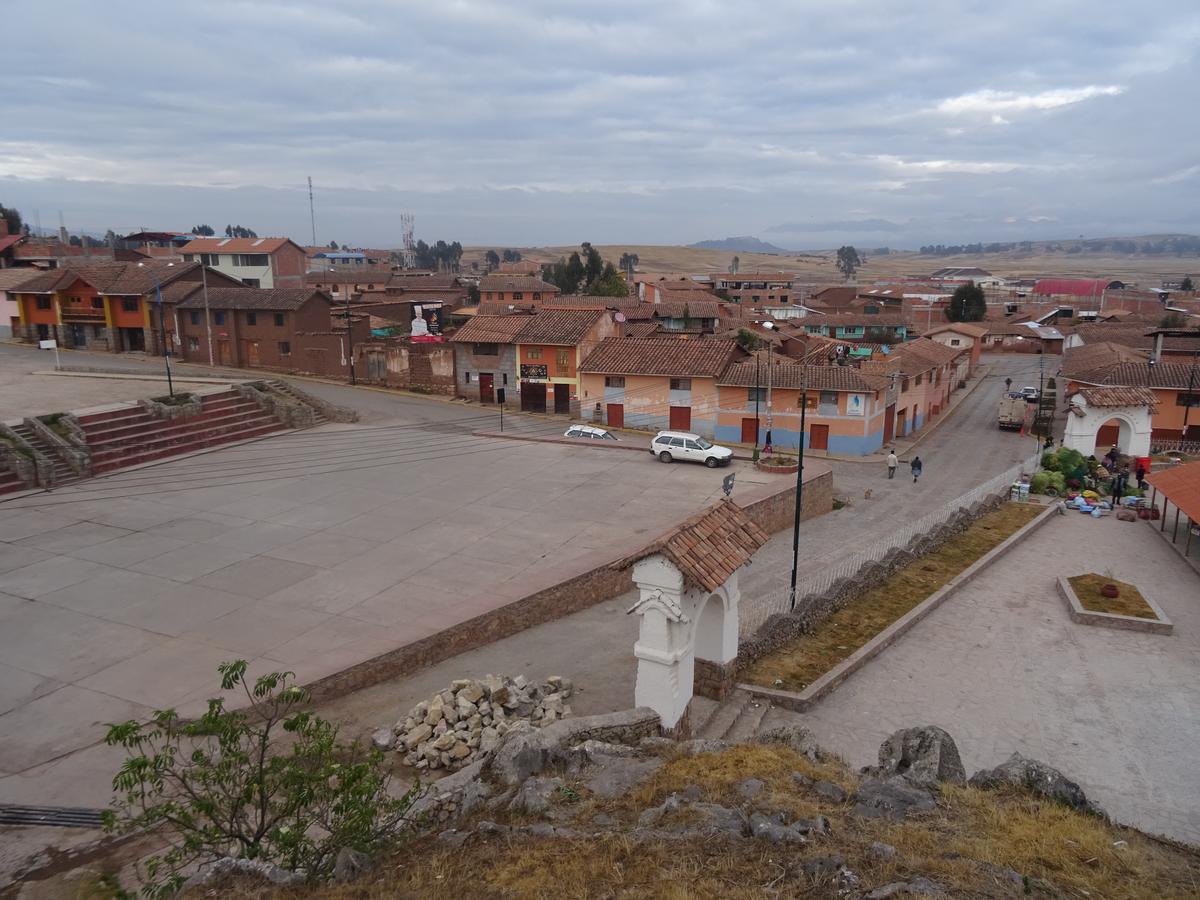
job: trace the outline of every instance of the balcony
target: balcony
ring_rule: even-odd
[[[102,322],[105,318],[105,312],[103,308],[98,309],[84,306],[68,305],[61,305],[61,314],[64,321],[75,320],[81,320],[89,322]]]

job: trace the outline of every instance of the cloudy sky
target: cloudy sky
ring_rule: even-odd
[[[240,222],[262,233],[310,239],[306,175],[316,184],[317,240],[386,247],[398,243],[402,210],[416,214],[418,237],[476,244],[675,243],[750,233],[788,248],[826,247],[848,240],[869,246],[1200,230],[1200,5],[1193,0],[867,0],[770,2],[510,0],[322,0],[217,0],[188,4],[64,0],[21,4],[4,17],[18,39],[5,42],[5,90],[0,93],[0,200],[47,226],[99,232]]]

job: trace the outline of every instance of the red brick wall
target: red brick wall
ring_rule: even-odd
[[[271,266],[275,287],[303,287],[307,264],[305,251],[298,246],[288,242],[270,255]]]

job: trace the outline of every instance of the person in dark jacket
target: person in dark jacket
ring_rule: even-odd
[[[919,456],[913,458],[910,464],[914,484],[917,482],[923,470],[923,464]]]
[[[1145,477],[1147,473],[1145,466],[1140,461],[1135,472],[1138,488],[1144,491],[1146,488],[1146,484]]]

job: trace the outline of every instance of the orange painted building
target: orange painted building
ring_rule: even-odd
[[[546,298],[559,295],[560,291],[558,287],[533,276],[523,275],[493,274],[482,277],[479,284],[480,303],[499,303],[529,306],[537,306]]]

